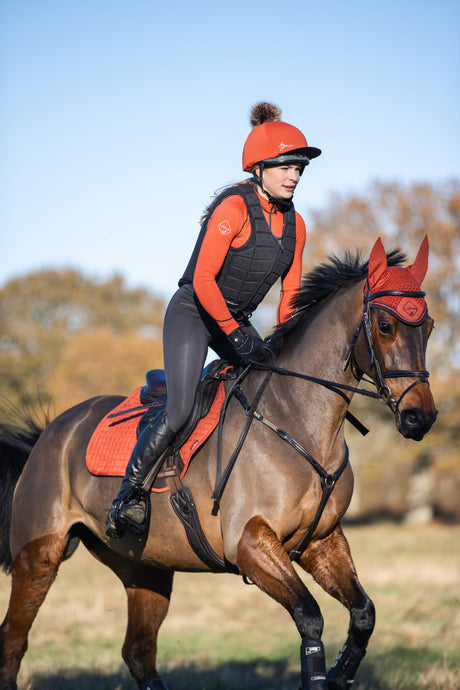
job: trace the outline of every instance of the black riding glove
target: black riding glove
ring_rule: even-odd
[[[268,349],[259,335],[251,334],[247,333],[238,327],[231,332],[227,337],[232,346],[241,360],[246,364],[252,361],[257,361],[261,362],[265,360],[269,353]]]

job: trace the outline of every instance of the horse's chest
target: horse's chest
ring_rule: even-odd
[[[318,477],[316,491],[307,492],[302,503],[302,514],[300,531],[308,528],[317,519],[318,525],[315,535],[323,535],[333,529],[342,518],[348,509],[352,497],[353,489],[353,474],[349,464],[334,486],[331,493],[326,497],[324,493],[324,488]]]

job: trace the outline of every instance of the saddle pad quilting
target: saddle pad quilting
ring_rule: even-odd
[[[137,439],[136,431],[139,421],[145,410],[141,410],[115,417],[109,416],[141,405],[140,396],[141,386],[117,407],[109,412],[101,421],[93,434],[87,447],[86,460],[88,471],[97,476],[123,476],[133,448]],[[200,420],[192,433],[180,450],[180,455],[184,465],[181,476],[185,474],[192,457],[217,426],[220,412],[225,396],[224,384],[220,382],[214,400],[207,415]],[[158,489],[154,487],[153,491],[166,491],[168,487]]]

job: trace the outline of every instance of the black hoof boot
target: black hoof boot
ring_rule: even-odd
[[[358,647],[351,643],[348,638],[330,669],[327,676],[328,680],[328,686],[329,690],[345,690],[350,687],[353,682],[356,673],[360,664],[366,653],[366,648]]]

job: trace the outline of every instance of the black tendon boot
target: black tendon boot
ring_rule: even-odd
[[[300,690],[328,690],[328,687],[326,678],[325,657],[323,643],[321,642],[306,638],[303,638],[300,650],[301,652],[301,668],[302,686]]]
[[[328,680],[328,686],[329,690],[339,690],[350,687],[353,682],[356,673],[360,664],[366,653],[366,648],[355,646],[348,638],[330,669],[327,676]]]
[[[110,537],[118,537],[122,535],[125,528],[132,532],[139,533],[143,531],[146,514],[146,497],[142,485],[150,470],[171,443],[175,435],[168,425],[167,415],[164,411],[146,427],[139,437],[131,455],[120,490],[108,514],[106,526],[106,534]]]

